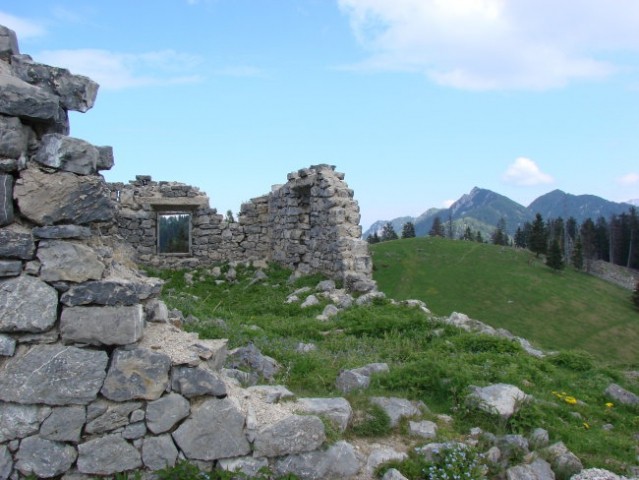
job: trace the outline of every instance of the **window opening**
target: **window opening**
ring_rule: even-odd
[[[158,214],[158,253],[163,254],[189,254],[191,245],[191,214],[183,212],[164,212]]]

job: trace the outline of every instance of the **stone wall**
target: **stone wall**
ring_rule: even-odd
[[[316,165],[289,174],[287,183],[273,188],[272,193],[255,198],[241,206],[238,222],[229,221],[210,207],[208,197],[197,188],[175,182],[155,181],[149,176],[139,176],[128,184],[118,183],[108,184],[117,207],[117,233],[136,249],[138,262],[155,266],[195,266],[228,261],[249,261],[260,260],[273,261],[288,267],[301,275],[320,272],[335,279],[343,280],[351,289],[366,290],[372,288],[372,265],[367,243],[361,239],[359,204],[353,199],[353,192],[344,181],[344,174],[335,171],[335,167],[327,165]],[[191,215],[191,246],[189,254],[158,254],[158,216],[164,212],[183,212]]]
[[[117,211],[120,228],[129,235],[139,235],[138,255],[152,255],[152,250],[144,250],[153,201],[141,200],[151,186],[166,198],[189,199],[197,215],[192,229],[199,230],[193,251],[214,261],[226,250],[209,246],[236,241],[238,254],[243,249],[256,253],[274,244],[283,252],[280,261],[305,269],[316,268],[345,272],[352,266],[338,255],[353,248],[339,238],[339,221],[355,214],[341,211],[351,193],[331,183],[332,169],[311,169],[290,177],[290,188],[242,207],[244,223],[223,226],[220,217],[203,202],[205,197],[193,189],[143,178],[119,190],[119,210],[111,199],[115,189],[107,186],[99,172],[114,165],[111,147],[97,147],[69,136],[68,110],[86,111],[93,105],[98,86],[88,78],[70,74],[67,70],[37,64],[19,52],[16,35],[0,25],[0,480],[28,477],[48,478],[71,474],[77,480],[141,469],[150,471],[174,464],[184,458],[205,469],[239,467],[248,473],[268,464],[283,474],[295,466],[320,465],[324,469],[319,477],[344,478],[357,474],[361,465],[353,447],[343,441],[324,449],[324,424],[317,415],[299,415],[295,411],[309,412],[298,402],[274,403],[268,387],[243,388],[221,368],[226,358],[226,340],[202,340],[173,326],[165,305],[157,298],[162,284],[138,273],[127,252],[132,248],[108,233],[113,230]],[[326,242],[326,254],[316,256],[310,251],[317,241]],[[329,222],[327,233],[318,232],[321,222]],[[290,240],[285,233],[290,226],[296,232]],[[160,205],[172,204],[161,198]]]

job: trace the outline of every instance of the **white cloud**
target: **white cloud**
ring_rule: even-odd
[[[198,57],[169,50],[143,53],[139,54],[121,53],[95,49],[80,49],[78,50],[65,50],[43,51],[33,57],[37,61],[69,69],[73,73],[87,76],[99,83],[102,88],[109,89],[119,89],[155,85],[167,85],[200,82],[202,78],[195,74],[189,74],[201,62]]]
[[[46,35],[46,29],[40,24],[34,21],[24,18],[19,17],[0,11],[0,25],[3,25],[15,31],[17,35],[18,39],[24,39]]]
[[[456,200],[446,199],[448,200],[444,200],[442,203],[443,208],[449,208],[454,204]]]
[[[633,172],[631,172],[621,177],[617,180],[620,185],[626,186],[630,186],[639,184],[639,173]]]
[[[532,186],[553,183],[554,181],[553,177],[541,171],[537,164],[530,159],[523,157],[518,157],[507,169],[501,178],[504,182],[520,186]]]
[[[574,80],[605,78],[620,69],[605,56],[622,52],[639,52],[639,3],[635,0],[560,0],[421,0],[337,0],[341,10],[348,15],[353,33],[370,55],[357,68],[422,72],[439,84],[471,90],[514,89],[545,89],[563,86]]]

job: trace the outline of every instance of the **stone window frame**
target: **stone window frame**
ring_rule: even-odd
[[[193,256],[192,250],[193,244],[193,234],[192,236],[194,211],[192,208],[180,207],[173,205],[154,205],[154,209],[156,218],[156,253],[158,256],[177,257],[189,257]],[[160,252],[160,216],[165,215],[183,215],[185,214],[189,215],[188,242],[188,252]]]

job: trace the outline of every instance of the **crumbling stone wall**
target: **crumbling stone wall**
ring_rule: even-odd
[[[66,70],[35,63],[19,53],[16,33],[0,25],[0,480],[17,479],[27,476],[89,478],[140,469],[156,470],[186,459],[205,469],[238,467],[249,472],[270,464],[283,474],[295,466],[315,464],[323,467],[321,477],[346,478],[358,473],[361,464],[354,448],[343,441],[323,450],[326,437],[322,420],[315,415],[297,415],[298,402],[274,404],[268,387],[243,388],[224,371],[226,340],[202,340],[173,326],[166,307],[158,298],[161,282],[138,274],[127,252],[130,247],[109,234],[117,212],[110,189],[98,172],[113,165],[112,150],[69,137],[68,110],[86,111],[93,105],[98,86],[88,78],[71,74]],[[256,227],[266,216],[266,199],[254,202],[243,210],[252,223],[244,228],[244,242],[261,243],[264,232]],[[195,210],[211,214],[208,221],[199,217],[195,229],[219,225],[219,218],[198,202]],[[201,196],[191,189],[168,185],[170,192],[199,201]]]
[[[367,243],[360,239],[361,234],[359,206],[353,198],[353,192],[344,181],[344,174],[335,171],[335,167],[327,165],[316,165],[289,174],[287,183],[273,188],[270,194],[258,197],[242,205],[238,222],[230,222],[209,206],[208,197],[197,188],[175,182],[155,182],[148,176],[140,176],[127,184],[117,183],[109,184],[113,198],[118,204],[117,223],[118,233],[136,249],[140,262],[156,266],[194,266],[226,261],[242,261],[261,260],[274,261],[290,268],[302,275],[317,272],[345,281],[350,288],[365,290],[372,288],[372,265]],[[158,253],[158,214],[166,211],[191,213],[192,218],[190,255],[167,255]]]

